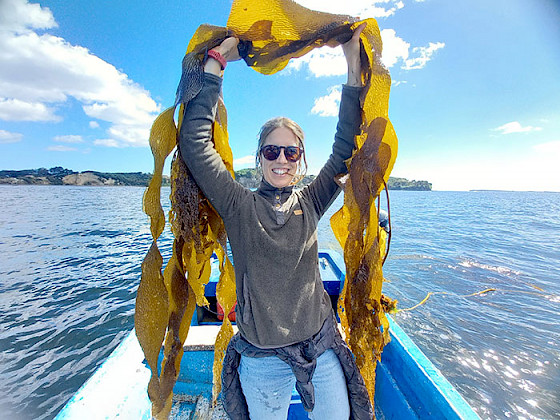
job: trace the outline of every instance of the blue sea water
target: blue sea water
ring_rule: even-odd
[[[394,318],[483,418],[500,419],[560,419],[560,194],[523,192],[391,192],[392,241],[390,253],[384,268],[386,294],[398,300],[399,309],[411,308],[432,292],[430,298],[415,310],[398,312]],[[134,299],[140,276],[140,264],[150,244],[148,219],[141,211],[142,187],[0,186],[0,417],[8,419],[50,419],[111,352],[133,325]],[[320,247],[340,250],[325,216],[319,228]],[[163,256],[169,258],[172,238],[167,228],[159,242]],[[341,207],[341,196],[326,216]],[[166,209],[169,189],[161,191]],[[491,288],[492,292],[470,295]]]

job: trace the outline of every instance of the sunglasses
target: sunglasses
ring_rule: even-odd
[[[287,160],[291,162],[295,162],[299,161],[304,152],[302,148],[295,146],[286,146],[266,145],[261,148],[260,152],[266,160],[272,161],[276,160],[279,156],[282,148],[284,151],[284,155]]]

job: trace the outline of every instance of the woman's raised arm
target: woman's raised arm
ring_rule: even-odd
[[[218,46],[208,52],[208,58],[204,66],[204,82],[201,90],[196,97],[187,103],[180,131],[179,146],[183,158],[198,185],[224,220],[228,217],[236,203],[246,192],[244,187],[234,181],[212,143],[212,126],[216,117],[217,105],[222,83],[221,72],[225,67],[226,62],[240,59],[237,49],[238,40],[234,38],[227,38]]]
[[[209,51],[207,60],[204,67],[204,72],[214,74],[219,76],[222,70],[225,69],[226,62],[236,61],[241,59],[237,47],[239,43],[238,39],[234,37],[229,37],[223,41],[220,45],[214,48]]]

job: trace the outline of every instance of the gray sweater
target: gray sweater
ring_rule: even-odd
[[[246,189],[233,179],[211,143],[211,125],[214,120],[222,79],[212,74],[205,74],[204,86],[197,96],[187,104],[180,132],[180,151],[196,182],[224,221],[232,252],[236,279],[237,301],[236,315],[239,331],[248,342],[260,348],[274,348],[294,344],[310,338],[319,331],[332,310],[330,300],[323,287],[318,265],[317,225],[319,220],[340,191],[334,179],[335,175],[348,172],[344,161],[351,156],[354,145],[354,136],[359,134],[361,121],[359,101],[360,87],[344,86],[333,152],[315,180],[308,187],[296,192],[292,187],[277,189],[263,180],[257,191]]]

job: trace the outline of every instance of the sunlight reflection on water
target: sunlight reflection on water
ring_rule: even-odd
[[[500,193],[392,192],[393,241],[384,272],[388,280],[383,291],[399,301],[399,308],[408,308],[420,302],[428,292],[440,292],[414,311],[397,313],[394,318],[483,418],[560,418],[558,391],[560,387],[560,273],[557,263],[560,259],[560,194]],[[149,224],[140,204],[144,188],[126,187],[0,187],[0,389],[0,406],[8,418],[52,418],[66,400],[76,391],[133,326],[134,301],[140,275],[140,264],[150,244]],[[342,195],[322,220],[319,229],[320,247],[341,250],[329,227],[328,217],[341,206]],[[171,237],[168,227],[158,242],[165,261],[171,255]],[[162,200],[167,214],[169,189],[162,189]],[[465,296],[490,287],[497,291],[470,297]]]

